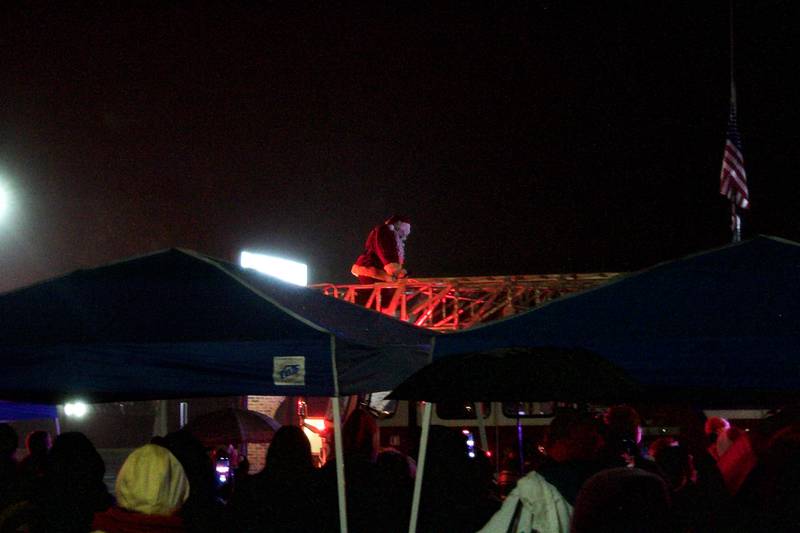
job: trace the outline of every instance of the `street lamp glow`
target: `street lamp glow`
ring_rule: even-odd
[[[65,404],[64,409],[65,414],[69,417],[82,418],[87,414],[88,410],[88,406],[82,402],[78,401],[76,402],[70,402]]]
[[[240,257],[240,265],[245,268],[250,268],[293,284],[303,286],[307,286],[308,276],[308,269],[306,264],[264,254],[242,251]]]

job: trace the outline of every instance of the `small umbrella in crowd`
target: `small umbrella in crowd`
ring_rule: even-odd
[[[236,445],[244,443],[270,443],[280,424],[269,416],[251,410],[232,408],[228,408],[212,412],[193,419],[183,428],[193,435],[207,447],[232,444]]]

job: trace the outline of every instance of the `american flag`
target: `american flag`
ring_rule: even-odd
[[[741,146],[741,142],[736,119],[736,106],[732,103],[730,110],[720,181],[720,193],[736,204],[740,208],[745,209],[749,208],[749,196]]]

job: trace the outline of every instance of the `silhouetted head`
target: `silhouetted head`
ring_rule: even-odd
[[[686,448],[675,442],[669,445],[664,445],[654,449],[653,458],[663,473],[670,486],[674,490],[679,489],[691,481],[694,476],[694,469],[692,457]]]
[[[151,443],[160,445],[168,449],[176,458],[180,462],[189,481],[191,488],[189,499],[186,505],[212,506],[215,497],[216,481],[215,477],[214,466],[202,443],[193,434],[183,429],[168,434],[158,439],[153,439]]]
[[[42,455],[47,453],[51,446],[51,438],[49,432],[41,430],[37,430],[29,433],[26,438],[26,449],[30,455]]]
[[[397,482],[410,482],[415,474],[409,461],[407,456],[397,450],[389,448],[381,451],[377,456],[376,463],[387,478]]]
[[[632,407],[625,405],[619,405],[609,408],[605,416],[607,439],[609,441],[630,441],[638,445],[642,437],[641,419],[637,411]]]
[[[364,456],[374,461],[376,457],[378,449],[378,438],[377,425],[373,417],[365,411],[361,409],[355,409],[343,426],[342,431],[344,453]]]
[[[666,483],[659,476],[637,468],[622,467],[603,470],[587,480],[579,492],[575,505],[571,525],[571,533],[647,533],[672,531],[670,524],[670,500]]]
[[[592,413],[569,411],[563,411],[554,417],[549,426],[546,441],[547,453],[555,460],[559,462],[570,460],[591,460],[596,459],[603,442],[600,423]]]
[[[268,476],[275,478],[290,479],[294,476],[300,476],[307,475],[314,467],[309,439],[300,427],[291,425],[280,426],[276,432],[269,446],[266,459],[265,471]]]
[[[19,438],[17,433],[11,425],[4,423],[0,423],[0,457],[12,457],[15,453],[19,443]]]
[[[67,432],[59,435],[55,440],[48,456],[48,475],[69,480],[102,482],[105,471],[105,465],[102,458],[91,441],[81,432]]]

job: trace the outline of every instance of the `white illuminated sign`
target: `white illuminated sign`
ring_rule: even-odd
[[[306,264],[264,254],[242,251],[240,257],[240,265],[245,268],[250,268],[293,284],[302,286],[306,286],[308,281],[308,269]]]

